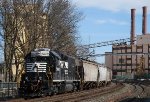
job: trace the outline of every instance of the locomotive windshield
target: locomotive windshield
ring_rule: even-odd
[[[38,56],[40,57],[30,57],[26,59],[27,64],[29,61],[30,63],[37,62],[45,62],[49,61],[49,57],[42,57]]]

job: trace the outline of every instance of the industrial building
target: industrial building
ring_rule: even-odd
[[[142,34],[140,35],[135,36],[135,9],[131,9],[131,29],[130,42],[129,44],[127,43],[116,44],[112,46],[112,52],[106,52],[105,61],[106,66],[112,68],[113,72],[113,77],[115,78],[119,77],[126,78],[149,78],[150,76],[150,34],[147,33],[147,7],[143,7],[143,11],[142,28]]]

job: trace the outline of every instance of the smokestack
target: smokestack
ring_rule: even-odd
[[[131,30],[130,35],[131,33],[130,38],[131,42],[130,43],[132,46],[134,44],[135,32],[135,9],[131,9]]]
[[[144,36],[147,32],[147,7],[145,6],[143,7],[143,11],[142,24],[142,33]]]

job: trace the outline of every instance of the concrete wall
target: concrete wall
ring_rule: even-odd
[[[106,67],[113,69],[112,68],[112,54],[111,56],[112,52],[105,52],[106,56],[105,57],[105,63]]]
[[[138,35],[137,38],[137,45],[142,44],[150,44],[150,34],[146,34],[148,35]]]

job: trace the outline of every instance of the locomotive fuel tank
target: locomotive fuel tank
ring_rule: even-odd
[[[74,89],[73,85],[73,81],[66,81],[65,90],[67,92],[73,91],[73,87]]]

